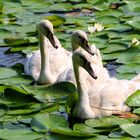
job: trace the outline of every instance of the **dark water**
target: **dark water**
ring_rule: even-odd
[[[116,69],[121,65],[119,65],[114,61],[109,61],[111,62],[107,62],[109,63],[105,66],[109,72],[110,76],[112,77],[116,75]]]
[[[9,54],[5,54],[5,52],[10,48],[8,47],[0,47],[0,66],[3,67],[9,67],[13,66],[18,63],[25,64],[26,60],[27,59],[20,54],[18,53]]]

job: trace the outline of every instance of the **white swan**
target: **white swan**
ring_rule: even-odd
[[[90,56],[94,55],[94,53],[88,42],[88,38],[86,33],[84,31],[80,30],[75,30],[77,31],[73,32],[71,39],[71,43],[72,49],[73,52],[77,50],[81,50],[81,49],[86,51],[88,53],[92,55]],[[60,74],[60,75],[58,79],[58,82],[63,81],[68,81],[74,83],[76,85],[75,77],[74,74],[73,70],[73,66],[72,65],[68,67]]]
[[[77,87],[79,95],[78,97],[78,101],[74,110],[73,113],[74,116],[80,118],[84,119],[100,117],[101,116],[106,116],[114,114],[120,114],[130,110],[130,108],[124,103],[128,96],[129,96],[133,93],[138,89],[140,89],[140,84],[133,80],[135,79],[129,80],[117,80],[119,79],[109,77],[108,72],[104,69],[102,69],[103,67],[100,62],[99,64],[97,63],[99,60],[96,54],[96,52],[93,57],[89,57],[89,55],[86,51],[77,50],[73,55],[73,63],[76,80],[77,83]],[[85,75],[83,73],[83,68],[92,76],[89,76],[93,79],[89,82],[91,82],[91,86],[87,84]],[[97,78],[95,81],[95,76],[93,76],[93,71]],[[85,58],[87,62],[85,64]],[[98,49],[97,49],[99,54],[100,53]],[[100,80],[97,79],[101,78],[100,79]]]
[[[53,30],[53,26],[51,22],[47,20],[43,20],[39,23],[38,28],[38,32],[39,40],[40,50],[39,50],[35,52],[29,57],[27,62],[25,65],[25,72],[27,75],[31,75],[38,84],[51,84],[57,81],[58,78],[60,73],[62,73],[65,69],[71,65],[71,53],[62,48],[60,43],[59,41],[54,34]]]

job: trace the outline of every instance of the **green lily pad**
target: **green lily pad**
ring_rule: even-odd
[[[66,19],[64,17],[56,15],[50,15],[48,16],[44,19],[50,20],[52,22],[53,26],[59,26],[65,23],[66,21]]]
[[[57,110],[59,107],[59,105],[55,103],[52,103],[48,104],[50,103],[46,104],[36,103],[35,104],[28,106],[25,108],[25,105],[24,108],[12,110],[10,110],[6,113],[9,115],[29,115],[37,113],[41,111],[47,112],[51,112]]]
[[[139,23],[140,25],[140,21],[128,21],[130,22],[126,22],[133,27],[135,29],[140,30]]]
[[[10,86],[10,84],[8,88],[8,85],[4,90],[3,103],[1,100],[1,102],[7,106],[12,107],[19,107],[23,106],[30,105],[37,101],[34,97],[30,95],[22,89],[16,86]]]
[[[85,121],[85,124],[91,127],[96,128],[113,128],[118,127],[119,124],[128,123],[132,121],[134,120],[132,120],[121,118],[115,116],[111,116],[109,117],[102,117],[98,119],[90,119]]]
[[[131,63],[130,65],[130,63],[125,65],[120,66],[117,70],[118,73],[140,73],[140,64]]]
[[[13,130],[9,129],[2,129],[4,130],[0,130],[0,138],[3,139],[9,140],[7,139],[14,140],[20,140],[18,139],[22,140],[26,140],[24,139],[29,140],[33,140],[38,139],[43,137],[43,134],[34,132],[30,130],[24,129],[17,129]]]
[[[102,50],[102,53],[112,53],[124,51],[128,49],[128,48],[127,44],[121,43],[111,43],[106,45],[107,47]]]
[[[119,17],[123,16],[123,14],[122,10],[118,9],[114,10],[108,9],[109,10],[104,10],[100,12],[96,12],[96,16],[110,16]]]
[[[8,68],[0,67],[0,79],[2,80],[3,79],[10,78],[11,77],[19,75],[18,74],[16,71],[10,68]]]
[[[129,135],[125,133],[126,132],[119,130],[121,131],[115,131],[115,130],[109,134],[110,139],[111,138],[124,140],[122,139],[126,140],[124,139],[130,140],[133,138],[129,137]]]
[[[107,26],[111,26],[106,29],[107,30],[112,31],[123,32],[132,30],[132,27],[130,25],[126,24],[112,24]]]
[[[76,137],[81,137],[81,138],[85,137],[89,137],[96,136],[96,134],[89,133],[85,132],[75,131],[67,127],[60,127],[58,128],[53,128],[51,131],[54,133],[58,134],[71,136]]]
[[[74,90],[76,90],[74,85],[72,83],[66,82],[59,82],[61,83],[57,83],[51,86],[34,86],[34,88],[31,86],[28,87],[30,91],[30,94],[31,92],[34,96],[36,98],[40,101],[43,102],[54,101],[52,102],[59,100],[64,100],[72,93],[76,91]]]
[[[117,17],[111,16],[100,16],[96,18],[96,21],[103,24],[110,24],[119,23],[119,19],[115,18]]]
[[[121,63],[127,63],[131,60],[132,60],[139,54],[140,50],[140,49],[135,47],[132,47],[128,49],[125,51],[125,53],[122,52],[116,62]]]
[[[67,129],[68,125],[67,121],[64,119],[65,118],[59,115],[45,113],[43,114],[39,114],[34,117],[31,122],[32,129],[36,131],[46,132],[51,131],[56,128],[63,127],[65,128],[66,127]]]
[[[49,7],[49,11],[59,11],[63,12],[68,11],[72,11],[73,9],[73,5],[69,4],[71,3],[66,2],[64,3],[56,3],[52,5]]]
[[[32,84],[32,80],[33,81],[31,77],[25,76],[14,76],[4,79],[0,79],[0,84],[11,84],[18,85],[22,84],[29,85],[31,82]]]
[[[138,109],[134,109],[133,113],[140,115],[140,108],[136,108]]]
[[[126,79],[130,80],[136,76],[138,74],[134,73],[117,73],[115,77],[119,79]]]
[[[127,124],[122,124],[120,125],[121,129],[123,129],[125,132],[134,137],[136,137],[140,136],[139,129],[140,131],[140,124],[129,123]]]
[[[76,123],[75,125],[74,123],[73,129],[81,132],[90,133],[95,134],[93,133],[97,134],[96,133],[107,131],[105,130],[97,129],[93,129],[93,128],[86,125],[87,124],[80,123]]]
[[[102,57],[103,60],[106,61],[115,60],[119,58],[120,54],[119,52],[117,53],[118,52],[115,53],[103,54]]]
[[[4,7],[2,3],[0,3],[0,14],[2,14],[4,10]]]
[[[17,46],[22,45],[29,44],[29,40],[28,39],[16,38],[5,38],[4,41],[5,43],[11,46]]]
[[[126,103],[127,105],[136,107],[140,107],[140,90],[137,90],[136,92],[131,95],[127,98]]]

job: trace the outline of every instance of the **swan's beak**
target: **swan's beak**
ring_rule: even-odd
[[[53,47],[57,49],[58,47],[57,43],[56,42],[55,36],[51,31],[49,35],[48,34],[48,39],[49,39]]]
[[[86,68],[87,71],[93,79],[97,79],[97,76],[93,70],[91,66],[91,64],[92,63],[88,62]]]
[[[94,55],[94,53],[91,49],[89,45],[87,40],[85,40],[82,45],[82,46],[89,54]]]

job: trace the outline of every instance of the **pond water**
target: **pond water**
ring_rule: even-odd
[[[13,66],[18,63],[25,64],[27,59],[26,58],[21,55],[23,54],[16,53],[8,54],[4,53],[10,48],[8,47],[1,47],[0,50],[0,66],[3,67],[9,67]]]

